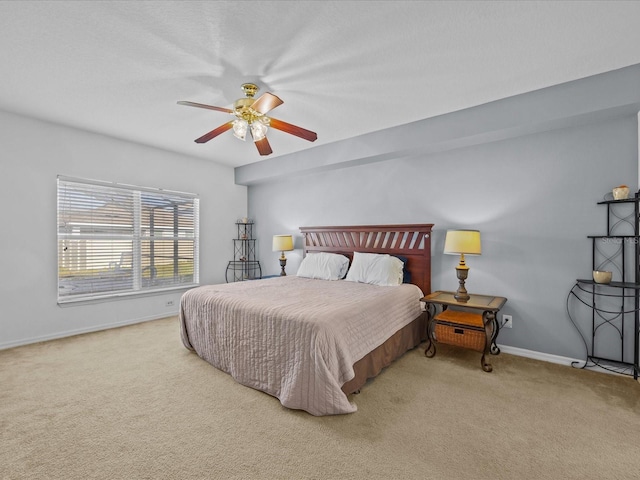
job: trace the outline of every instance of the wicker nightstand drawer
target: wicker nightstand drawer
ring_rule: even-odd
[[[485,348],[486,344],[486,335],[481,314],[449,309],[446,309],[434,317],[435,325],[435,338],[437,342],[458,346],[471,349],[482,352]]]
[[[461,325],[456,325],[441,323],[436,321],[435,328],[435,338],[437,342],[472,349],[480,352],[484,351],[486,343],[486,335],[484,330],[479,330]]]

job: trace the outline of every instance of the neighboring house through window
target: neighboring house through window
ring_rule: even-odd
[[[199,246],[199,198],[193,194],[58,176],[58,303],[64,303],[183,288],[199,284],[198,260]]]

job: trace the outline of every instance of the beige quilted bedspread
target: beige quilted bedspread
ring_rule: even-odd
[[[276,278],[198,287],[188,291],[182,297],[180,315],[182,342],[215,367],[228,373],[241,384],[263,391],[278,398],[288,408],[305,410],[314,415],[328,415],[354,412],[357,408],[341,390],[342,384],[354,377],[353,364],[382,343],[394,333],[420,315],[422,293],[418,287],[408,284],[392,287],[386,287],[343,281],[329,281],[288,276]]]

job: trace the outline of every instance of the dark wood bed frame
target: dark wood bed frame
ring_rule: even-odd
[[[431,231],[434,224],[406,224],[402,225],[331,226],[311,227],[301,227],[300,231],[304,234],[304,253],[315,252],[326,252],[341,253],[352,259],[354,251],[368,253],[383,253],[400,256],[407,258],[406,268],[411,274],[412,283],[416,284],[423,292],[425,296],[431,293]]]
[[[303,246],[304,253],[323,252],[340,253],[352,259],[354,252],[390,254],[407,258],[405,268],[411,275],[411,282],[419,287],[425,296],[431,293],[431,231],[434,224],[405,224],[401,225],[328,226],[299,228],[304,237]],[[397,332],[380,346],[354,364],[355,377],[343,385],[342,390],[347,395],[358,392],[368,379],[376,376],[396,359],[425,340],[427,323],[426,314],[422,314],[410,324]]]

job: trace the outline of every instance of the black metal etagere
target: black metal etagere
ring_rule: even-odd
[[[229,261],[226,271],[225,278],[227,283],[248,280],[260,279],[262,275],[260,263],[256,258],[256,239],[253,238],[253,221],[237,221],[237,238],[233,239],[234,249],[234,260]]]
[[[607,206],[607,235],[588,236],[592,242],[592,270],[609,270],[613,272],[613,280],[608,284],[597,283],[592,279],[578,279],[570,293],[569,298],[574,298],[590,309],[591,319],[590,334],[587,339],[572,317],[568,308],[569,316],[585,343],[587,358],[582,368],[596,365],[607,370],[630,375],[637,379],[640,373],[639,359],[640,303],[640,191],[631,198],[616,200],[605,200],[597,203]],[[603,348],[602,340],[607,334],[612,338],[617,338],[617,343],[611,341],[608,349]]]

